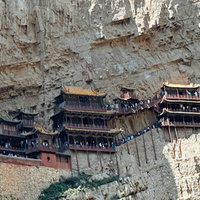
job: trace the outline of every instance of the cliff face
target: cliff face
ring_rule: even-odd
[[[1,31],[0,38],[0,76],[1,84],[0,103],[3,110],[27,107],[40,112],[40,117],[48,125],[48,119],[52,112],[52,100],[59,92],[61,84],[73,85],[97,89],[108,93],[108,99],[119,94],[119,85],[135,87],[138,91],[140,97],[152,96],[160,87],[164,80],[185,82],[190,81],[195,82],[199,80],[199,18],[199,2],[195,0],[138,0],[118,1],[114,0],[104,1],[98,0],[82,1],[78,0],[68,1],[61,0],[55,1],[45,0],[41,1],[15,0],[0,0],[0,15],[1,19],[0,26]]]
[[[107,93],[109,102],[115,96],[119,95],[119,86],[122,85],[136,88],[139,96],[145,98],[154,95],[159,89],[163,81],[168,80],[174,82],[200,82],[199,76],[200,72],[199,62],[200,48],[200,20],[199,12],[200,4],[198,0],[89,0],[58,0],[54,1],[46,0],[0,0],[0,106],[1,114],[8,110],[14,110],[20,108],[28,108],[39,113],[39,122],[45,124],[46,128],[51,129],[49,118],[53,113],[53,98],[58,95],[62,84],[78,86],[100,90]],[[138,199],[184,199],[188,198],[193,199],[199,199],[199,158],[198,131],[193,131],[198,136],[192,135],[187,139],[182,138],[176,145],[170,144],[164,139],[155,132],[155,147],[157,146],[158,162],[152,155],[152,143],[149,144],[151,155],[148,162],[144,158],[144,167],[138,166],[134,143],[130,146],[133,166],[129,162],[129,154],[123,157],[123,152],[126,148],[119,150],[119,159],[124,158],[120,163],[127,163],[127,166],[121,165],[122,174],[130,173],[134,176],[142,176],[142,192],[138,193]],[[174,156],[174,148],[180,152],[179,143],[183,144],[181,158]],[[143,139],[138,143],[138,148],[143,148]],[[185,130],[180,130],[180,135],[188,134]],[[122,126],[127,122],[122,120],[118,125]],[[151,141],[151,136],[144,136],[149,138],[144,141]],[[144,150],[141,149],[141,156],[144,156]],[[137,178],[129,182],[138,182]],[[132,131],[128,126],[126,132]],[[137,117],[134,123],[138,124]]]

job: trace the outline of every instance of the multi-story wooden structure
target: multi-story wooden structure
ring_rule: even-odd
[[[60,132],[59,139],[59,145],[62,150],[68,149],[78,151],[78,150],[83,151],[115,152],[115,148],[114,144],[115,136],[121,131],[118,129],[114,129],[110,120],[114,116],[115,112],[107,109],[104,103],[104,99],[106,94],[90,90],[74,87],[63,87],[60,95],[55,98],[56,104],[55,115],[52,117],[53,121],[53,129]]]
[[[159,105],[161,112],[159,116],[161,123],[163,127],[183,127],[196,128],[200,128],[200,95],[198,90],[199,90],[200,85],[191,83],[189,84],[171,84],[167,82],[165,82],[162,88],[163,98]]]
[[[37,115],[32,113],[27,112],[23,112],[15,112],[15,120],[10,119],[1,117],[0,120],[0,154],[1,154],[13,157],[22,157],[35,159],[40,160],[42,165],[47,167],[67,169],[71,169],[71,161],[70,156],[66,154],[62,154],[59,150],[58,145],[58,138],[56,133],[52,134],[48,133],[43,127],[34,123],[34,117]]]
[[[20,121],[15,121],[8,118],[2,117],[0,117],[0,153],[5,155],[14,156],[25,156],[25,137],[21,136],[18,131],[18,126],[20,123]]]
[[[139,102],[140,102],[137,96],[134,92],[134,89],[126,87],[121,87],[121,92],[123,93],[119,96],[121,97],[116,98],[113,100],[115,105],[116,110],[117,110],[119,115],[124,114],[122,115],[127,115],[133,113],[139,109]]]

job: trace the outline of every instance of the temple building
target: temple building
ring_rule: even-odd
[[[7,118],[0,117],[0,154],[12,157],[19,157],[30,158],[40,160],[42,165],[48,167],[66,169],[71,169],[71,158],[68,154],[63,154],[58,147],[58,133],[50,133],[45,130],[42,126],[35,123],[35,116],[38,115],[28,112],[19,111],[11,113],[14,115],[14,119],[11,120],[11,117]]]
[[[69,155],[60,153],[59,151],[58,144],[58,133],[50,133],[48,132],[40,125],[35,124],[34,127],[33,131],[29,132],[24,132],[23,136],[26,136],[26,155],[28,158],[39,159],[41,160],[44,166],[48,167],[66,169],[70,169],[71,167],[71,159]]]
[[[126,87],[121,87],[121,90],[122,94],[118,97],[114,99],[113,99],[115,106],[116,110],[117,110],[119,115],[123,114],[126,115],[133,113],[134,113],[138,110],[139,106],[139,102],[140,102],[137,96],[134,92],[134,89]]]
[[[20,133],[25,132],[29,132],[33,130],[34,128],[34,124],[35,118],[37,115],[37,113],[32,113],[26,110],[27,111],[20,111],[16,112],[15,117],[15,119],[19,120],[21,122],[18,126],[18,132]]]
[[[159,105],[160,109],[160,113],[158,117],[160,120],[163,127],[179,127],[200,128],[200,98],[199,89],[200,85],[191,83],[189,84],[173,84],[166,82],[164,82],[162,89],[163,98]]]
[[[56,104],[55,115],[52,117],[53,121],[53,129],[60,132],[59,137],[59,145],[62,150],[69,149],[73,151],[90,151],[111,152],[115,152],[115,148],[114,144],[116,135],[121,131],[118,129],[114,129],[113,125],[110,119],[115,115],[115,111],[107,109],[104,100],[106,94],[104,93],[97,92],[93,90],[84,89],[76,87],[67,87],[63,87],[60,95],[55,98]]]
[[[20,123],[20,121],[12,120],[10,118],[6,117],[0,117],[0,153],[4,155],[15,156],[20,156],[24,157],[25,155],[25,137],[21,136],[18,131],[18,126]]]

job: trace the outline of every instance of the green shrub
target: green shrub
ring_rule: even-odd
[[[46,189],[44,189],[39,197],[39,200],[54,200],[59,197],[62,193],[68,189],[68,185],[64,184],[66,183],[61,182],[57,182],[57,183],[52,184]]]
[[[83,172],[81,173],[79,173],[79,175],[75,177],[70,177],[66,179],[56,183],[52,184],[46,189],[44,189],[39,197],[39,200],[55,200],[59,198],[64,192],[70,188],[78,188],[79,186],[92,189],[92,188],[96,188],[102,185],[115,181],[119,180],[119,176],[115,176],[106,178],[101,180],[91,180],[91,175],[86,174]]]

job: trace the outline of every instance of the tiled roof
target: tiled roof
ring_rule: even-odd
[[[175,88],[196,88],[200,87],[200,85],[198,84],[191,83],[187,84],[180,84],[170,83],[167,81],[163,83],[163,86]]]
[[[47,132],[42,126],[38,124],[34,124],[34,128],[41,133],[46,134],[47,134]]]
[[[64,86],[62,89],[63,92],[67,94],[81,95],[90,96],[99,96],[103,97],[107,95],[105,93],[101,93],[94,90],[80,88],[78,87],[74,87]]]

